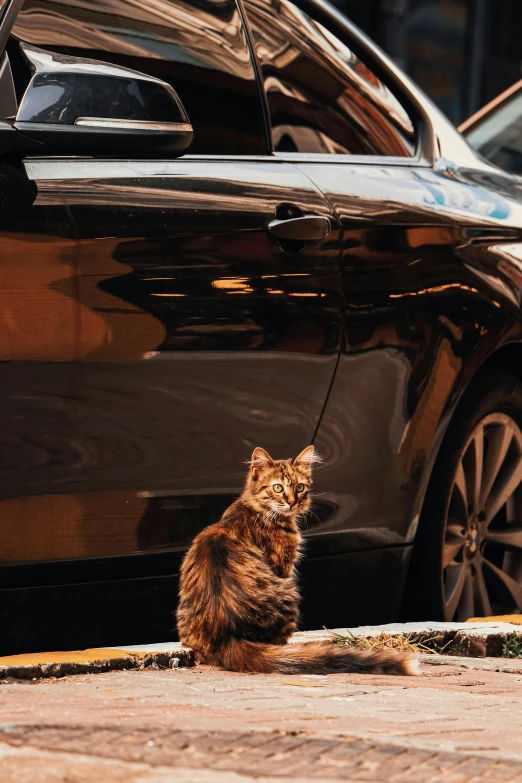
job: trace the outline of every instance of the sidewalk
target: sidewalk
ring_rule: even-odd
[[[465,658],[423,655],[420,677],[365,676],[349,674],[322,676],[247,675],[224,672],[208,667],[116,671],[51,679],[1,682],[0,779],[4,783],[158,783],[169,780],[173,783],[306,783],[310,781],[382,781],[426,783],[522,783],[522,659]]]

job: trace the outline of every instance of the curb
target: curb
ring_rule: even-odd
[[[479,622],[461,623],[396,623],[377,626],[367,626],[300,632],[293,635],[289,643],[332,639],[332,634],[356,637],[369,638],[384,635],[388,637],[401,636],[414,644],[420,644],[438,653],[451,656],[471,657],[522,658],[522,625],[508,622]],[[194,654],[191,649],[182,647],[180,643],[173,642],[164,644],[127,646],[119,648],[101,648],[79,651],[38,653],[0,657],[0,680],[36,680],[48,678],[58,678],[76,674],[94,674],[117,670],[130,670],[183,668],[195,666]]]
[[[445,655],[477,658],[492,657],[517,658],[522,656],[522,624],[516,623],[489,621],[469,621],[464,623],[431,622],[427,623],[398,623],[376,626],[363,626],[356,628],[344,628],[334,629],[328,632],[322,631],[306,632],[296,635],[302,637],[298,641],[331,638],[332,634],[356,637],[369,638],[384,635],[389,637],[400,636],[413,644],[421,644],[428,649]]]
[[[0,680],[36,680],[48,678],[60,678],[69,675],[102,673],[115,670],[141,670],[149,668],[158,669],[191,667],[195,664],[192,650],[171,644],[169,650],[153,649],[134,650],[100,649],[54,653],[40,653],[0,658]]]

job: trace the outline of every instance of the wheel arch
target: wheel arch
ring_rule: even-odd
[[[485,356],[482,362],[469,360],[461,372],[453,389],[440,421],[439,426],[430,451],[425,461],[412,515],[412,528],[409,539],[413,544],[421,518],[424,502],[431,478],[436,468],[438,458],[445,440],[462,406],[466,404],[467,397],[479,378],[485,374],[511,372],[522,382],[522,341],[515,341],[500,346]]]
[[[485,372],[491,370],[499,370],[512,372],[515,375],[522,381],[522,342],[513,342],[501,347],[488,357],[479,368],[477,372]],[[469,383],[474,383],[475,374]]]
[[[492,353],[479,365],[466,383],[462,383],[459,396],[452,409],[436,451],[433,456],[426,480],[414,538],[410,552],[411,556],[402,594],[400,613],[402,620],[426,620],[426,610],[431,620],[444,620],[436,596],[436,585],[433,579],[433,569],[440,563],[439,556],[444,524],[443,498],[447,498],[448,480],[461,453],[455,444],[464,444],[468,427],[474,416],[479,420],[493,391],[502,399],[507,399],[522,383],[522,343],[511,343],[500,347]],[[522,411],[522,399],[519,390],[516,411]]]

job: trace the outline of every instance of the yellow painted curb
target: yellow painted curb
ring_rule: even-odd
[[[499,623],[509,623],[517,625],[522,625],[522,614],[511,614],[507,615],[484,617],[470,618],[465,622],[470,623],[490,622]]]
[[[93,648],[85,650],[58,652],[51,652],[24,654],[0,657],[0,666],[26,666],[65,663],[75,663],[86,664],[101,660],[124,658],[131,656],[141,658],[156,652],[152,650],[145,652],[130,651],[102,648]]]
[[[175,668],[195,665],[193,651],[173,644],[172,648],[168,645],[161,645],[159,650],[152,645],[145,645],[143,649],[126,649],[94,648],[85,650],[45,652],[13,655],[0,657],[0,680],[10,679],[30,679],[35,680],[47,677],[61,677],[72,674],[95,674],[114,670],[156,668]]]

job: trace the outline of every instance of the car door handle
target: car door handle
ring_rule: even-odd
[[[303,216],[284,220],[274,219],[267,226],[268,233],[277,240],[315,242],[320,242],[326,238],[331,230],[331,224],[329,218],[322,216]]]

